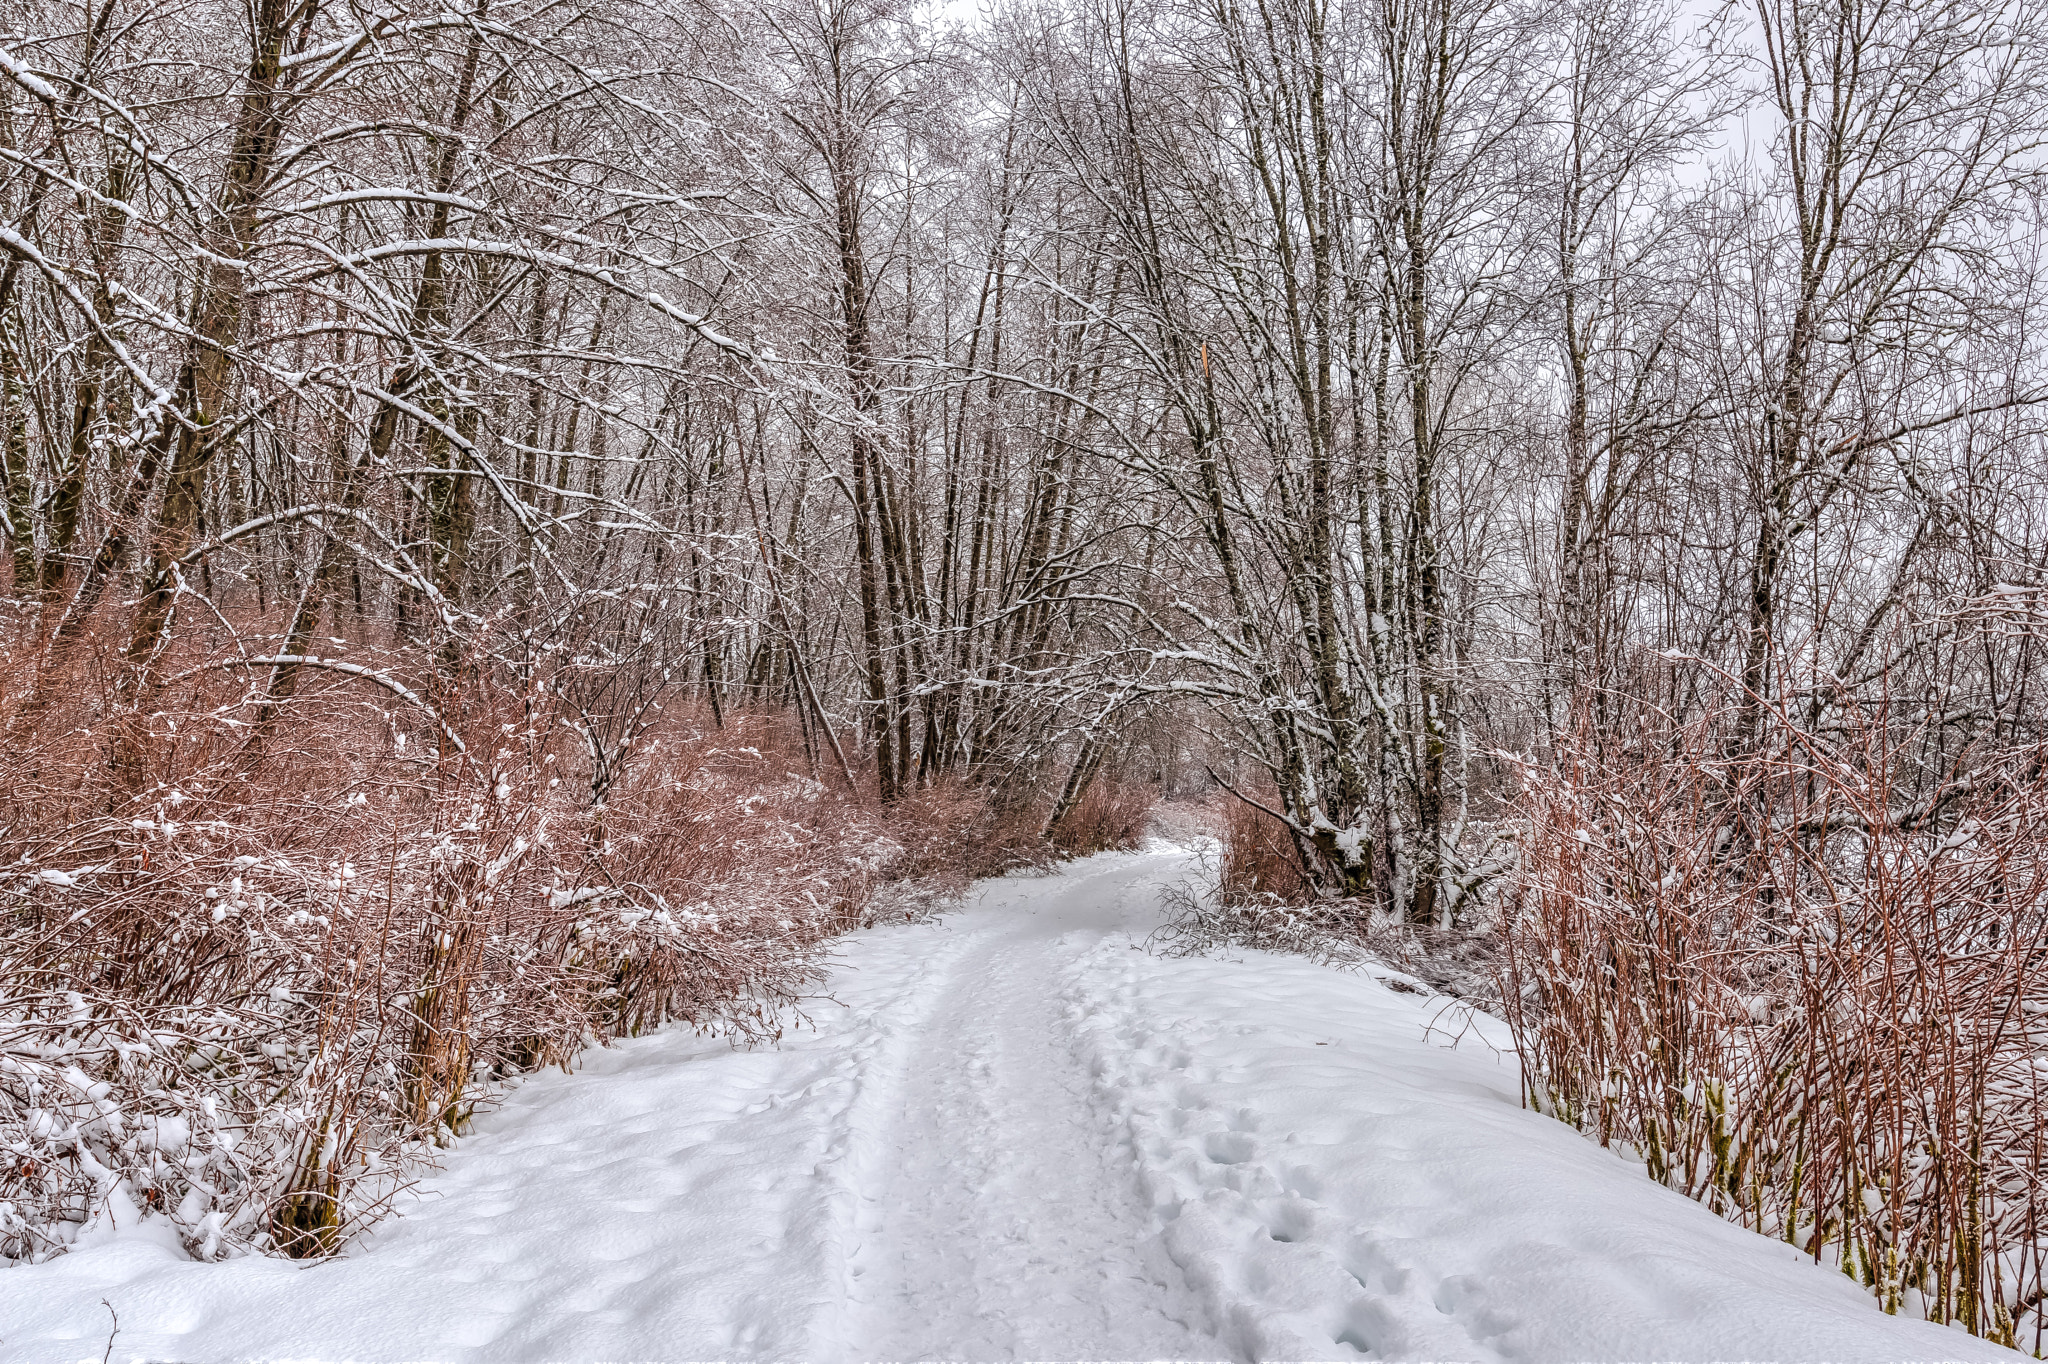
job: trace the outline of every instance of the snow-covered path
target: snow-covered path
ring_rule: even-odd
[[[197,1265],[148,1225],[90,1233],[69,1256],[0,1272],[0,1361],[99,1360],[118,1309],[114,1359],[526,1360],[1179,1358],[1686,1359],[2018,1359],[1951,1330],[1885,1317],[1853,1286],[1781,1245],[1733,1228],[1516,1101],[1516,1068],[1474,1027],[1452,1048],[1454,1017],[1437,1001],[1287,957],[1164,961],[1137,948],[1157,918],[1159,885],[1186,874],[1186,854],[1161,848],[1088,860],[1049,877],[994,880],[937,923],[872,930],[847,941],[830,993],[780,1049],[749,1052],[675,1032],[592,1053],[577,1074],[537,1076],[514,1090],[407,1210],[334,1262],[309,1267],[259,1259]]]
[[[1207,1358],[1229,1353],[1220,1342],[1187,1324],[1200,1310],[1168,1287],[1176,1278],[1155,1247],[1146,1255],[1154,1228],[1115,1130],[1092,1102],[1092,1082],[1071,1046],[1059,986],[1078,949],[1144,913],[1128,900],[1151,886],[1120,859],[1067,878],[1056,896],[1034,895],[1032,882],[996,915],[956,923],[950,947],[933,963],[932,986],[918,1027],[900,1037],[879,1102],[874,1159],[861,1181],[851,1304],[835,1353],[847,1358],[939,1359]]]

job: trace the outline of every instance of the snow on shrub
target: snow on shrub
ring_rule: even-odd
[[[1796,737],[1778,752],[1730,759],[1724,715],[1683,726],[1647,726],[1620,750],[1584,736],[1556,768],[1528,772],[1525,862],[1507,905],[1508,1001],[1531,1102],[1643,1162],[1651,1176],[1747,1226],[1832,1262],[1870,1288],[1885,1306],[2040,1351],[2048,1226],[2048,776],[2039,747],[1950,763],[1908,789],[1915,735],[1874,715],[1840,745]]]
[[[1205,824],[1220,831],[1210,849],[1198,855],[1200,873],[1190,882],[1168,887],[1163,894],[1166,921],[1149,937],[1147,946],[1171,958],[1246,948],[1304,956],[1330,967],[1367,970],[1395,990],[1419,989],[1405,976],[1469,1006],[1498,1011],[1502,944],[1488,916],[1474,916],[1450,930],[1389,919],[1367,899],[1318,896],[1301,869],[1299,857],[1286,844],[1288,834],[1282,822],[1235,797],[1205,813]]]
[[[302,1256],[329,1252],[383,1209],[505,1076],[570,1060],[584,1047],[677,1021],[750,1038],[777,1037],[818,977],[821,943],[872,913],[878,886],[962,863],[963,845],[1002,855],[985,802],[964,789],[923,793],[888,812],[804,774],[800,747],[775,719],[725,713],[722,728],[684,716],[642,729],[634,762],[616,769],[596,802],[576,734],[531,697],[486,690],[439,698],[449,731],[341,689],[303,692],[253,764],[241,707],[197,689],[180,712],[151,718],[151,783],[141,791],[109,787],[95,724],[103,691],[89,681],[15,726],[0,769],[0,1258],[45,1259],[97,1224],[160,1217],[202,1258],[255,1249]]]

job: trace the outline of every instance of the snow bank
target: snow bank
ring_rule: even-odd
[[[1211,1311],[1210,1327],[1239,1358],[1504,1360],[1753,1359],[1905,1360],[2022,1358],[1958,1331],[1882,1314],[1864,1290],[1783,1244],[1734,1227],[1559,1123],[1521,1108],[1505,1026],[1440,996],[1420,997],[1300,959],[1248,951],[1233,959],[1158,960],[1108,939],[1078,959],[1064,987],[1079,1052],[1096,1075],[1096,1101],[1125,1127],[1166,1248]]]
[[[519,1086],[397,1218],[375,1230],[346,1257],[320,1264],[249,1255],[215,1264],[193,1261],[149,1224],[100,1236],[47,1263],[0,1270],[0,1358],[15,1364],[101,1359],[111,1324],[102,1297],[121,1314],[114,1360],[479,1360],[789,1357],[803,1353],[806,1326],[834,1297],[817,1181],[826,1113],[844,1100],[842,1037],[810,1037],[785,1051],[735,1051],[728,1043],[676,1031],[589,1053],[580,1073],[540,1075]]]

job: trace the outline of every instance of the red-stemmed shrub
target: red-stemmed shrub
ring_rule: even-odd
[[[1504,991],[1531,1102],[1644,1162],[1650,1175],[1754,1230],[1786,1240],[1865,1283],[1885,1306],[2040,1351],[2048,1220],[2048,779],[2041,749],[1975,754],[1910,784],[1913,732],[1870,714],[1834,743],[1797,735],[1774,749],[1730,757],[1730,714],[1682,725],[1647,722],[1623,745],[1582,734],[1555,766],[1528,772],[1523,866],[1502,910],[1510,949]]]

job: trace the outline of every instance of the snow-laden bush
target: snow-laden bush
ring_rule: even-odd
[[[946,787],[887,810],[804,774],[802,752],[778,722],[726,713],[722,728],[694,715],[642,729],[636,757],[594,802],[574,733],[512,696],[474,697],[443,733],[409,715],[313,696],[252,770],[232,708],[156,717],[168,750],[156,786],[138,793],[103,788],[90,711],[54,706],[0,764],[0,1256],[34,1260],[60,1251],[91,1225],[161,1217],[201,1257],[248,1249],[323,1254],[374,1217],[504,1076],[570,1060],[583,1047],[676,1021],[751,1037],[776,1037],[816,978],[821,943],[875,911],[877,888],[942,871],[952,886],[1014,847],[975,794]]]

